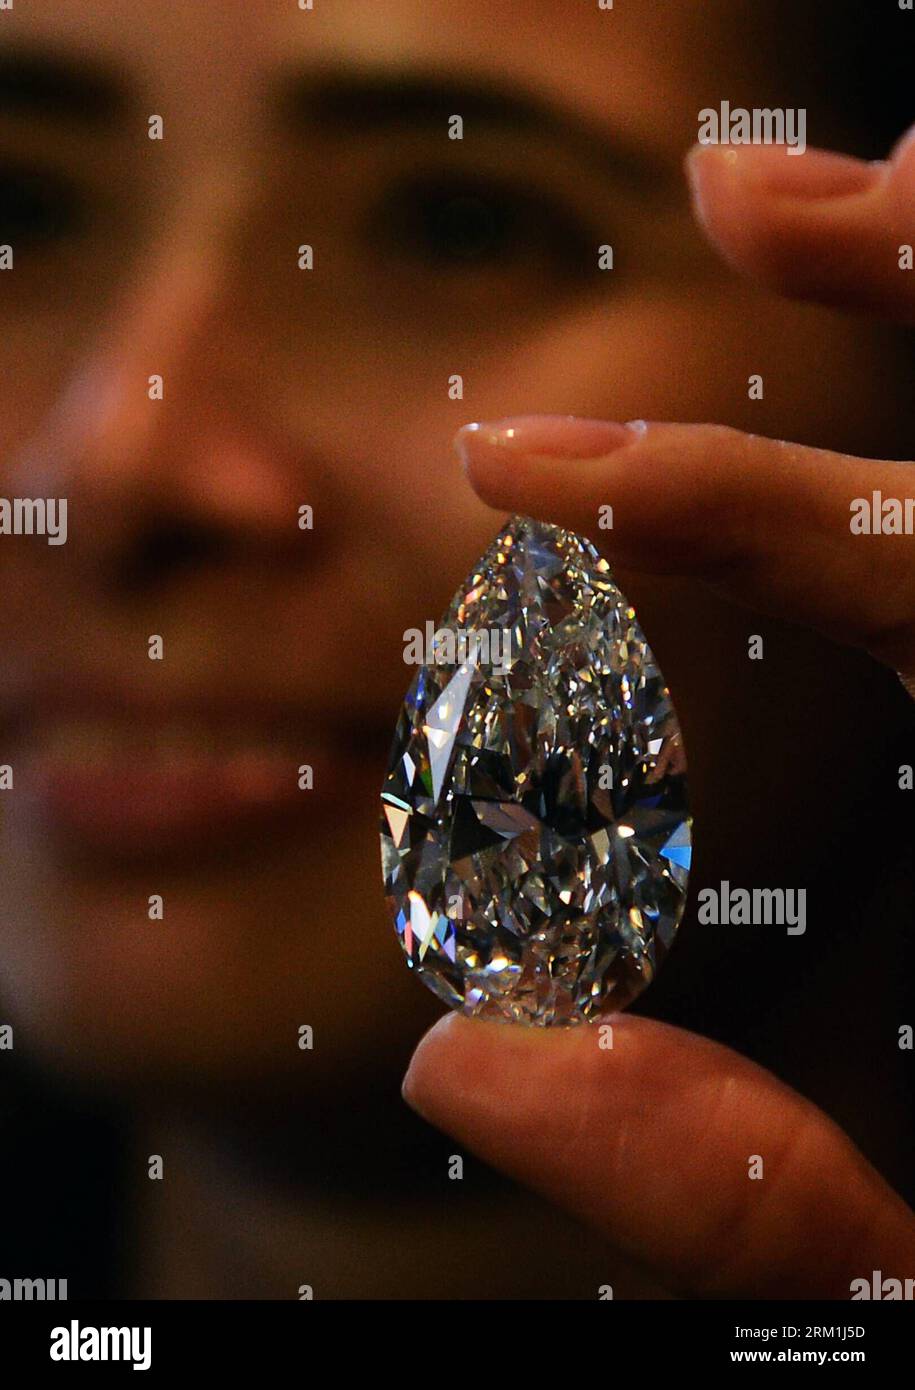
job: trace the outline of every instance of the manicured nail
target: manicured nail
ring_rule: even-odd
[[[489,422],[479,422],[464,426],[455,437],[455,448],[464,463],[496,447],[517,455],[535,455],[566,459],[599,457],[634,441],[635,432],[616,422],[572,416],[536,415],[515,417]]]
[[[822,150],[808,149],[801,154],[793,154],[784,146],[698,146],[691,151],[687,161],[687,172],[694,195],[701,206],[713,179],[725,177],[746,179],[767,191],[801,199],[828,199],[866,192],[880,182],[888,168],[884,162],[869,162]]]

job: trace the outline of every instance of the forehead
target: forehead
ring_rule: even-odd
[[[164,5],[158,0],[58,0],[52,8],[17,7],[0,16],[5,38],[29,47],[52,48],[63,58],[87,58],[110,65],[150,111],[187,104],[204,118],[244,117],[281,73],[344,67],[426,70],[431,74],[459,74],[512,83],[555,98],[593,118],[605,118],[631,137],[660,132],[722,95],[714,83],[724,61],[742,52],[741,67],[745,70],[755,49],[750,10],[744,0],[619,0],[613,10],[600,10],[596,0],[350,0],[345,4],[314,0],[314,10],[300,10],[295,0],[219,0],[219,4]]]

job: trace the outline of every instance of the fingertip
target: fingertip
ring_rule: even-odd
[[[694,210],[700,223],[707,232],[711,231],[712,215],[716,202],[716,193],[723,179],[736,170],[736,151],[719,146],[696,144],[687,154],[684,165]]]
[[[406,1102],[425,1118],[435,1099],[450,1091],[462,1089],[466,1076],[473,1077],[481,1064],[480,1057],[490,1055],[499,1035],[534,1032],[540,1030],[513,1028],[507,1024],[470,1018],[453,1011],[440,1018],[423,1036],[415,1049],[402,1082],[401,1093]]]
[[[832,242],[859,238],[862,219],[873,218],[884,194],[890,164],[872,163],[831,151],[751,144],[735,147],[699,146],[687,156],[686,167],[694,213],[709,242],[728,265],[741,274],[775,285],[781,292],[799,297],[820,298],[816,280],[843,268],[832,248]]]
[[[439,1020],[423,1037],[414,1052],[402,1084],[402,1095],[407,1104],[432,1123],[487,1128],[542,1123],[549,1098],[566,1094],[571,1076],[580,1088],[602,1083],[616,1035],[650,1026],[642,1020],[616,1012],[573,1027],[549,1027],[473,1018],[452,1013]],[[590,1062],[596,1062],[598,1070],[593,1073]]]
[[[464,424],[455,433],[452,440],[452,446],[459,459],[466,465],[469,440],[482,429],[482,422],[472,421]]]
[[[441,1046],[445,1046],[456,1015],[450,1012],[440,1019],[423,1035],[414,1051],[401,1085],[401,1093],[404,1101],[419,1113],[423,1115],[422,1102],[425,1080],[440,1053]]]
[[[710,243],[726,260],[730,260],[731,244],[744,225],[748,203],[752,206],[759,187],[753,172],[752,160],[745,157],[749,151],[728,146],[696,144],[687,156],[685,164],[691,203],[696,220]]]
[[[567,1091],[571,1075],[586,1087],[590,1072],[587,1061],[598,1048],[598,1031],[594,1024],[568,1028],[554,1028],[472,1018],[453,1013],[438,1021],[422,1038],[412,1058],[402,1085],[403,1100],[428,1122],[455,1133],[496,1136],[533,1132],[551,1128],[550,1099]],[[600,1022],[617,1022],[617,1014]]]

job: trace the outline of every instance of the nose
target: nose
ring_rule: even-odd
[[[113,302],[77,376],[70,383],[28,455],[33,467],[60,496],[68,496],[72,544],[81,559],[98,563],[133,544],[142,554],[141,571],[165,559],[199,560],[211,554],[217,537],[294,535],[298,508],[304,503],[314,506],[315,462],[272,421],[269,378],[259,373],[259,344],[243,338],[245,284],[256,271],[235,256],[245,211],[245,191],[235,175],[201,182],[130,274],[130,282]]]

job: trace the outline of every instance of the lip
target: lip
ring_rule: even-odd
[[[22,788],[45,832],[64,847],[94,858],[135,859],[190,857],[227,850],[233,838],[257,838],[263,830],[343,810],[377,752],[378,721],[311,706],[308,713],[282,702],[266,704],[224,694],[208,702],[190,699],[148,699],[127,691],[102,697],[62,682],[55,695],[18,701],[12,734],[17,789]],[[311,768],[311,787],[300,787],[300,767]]]

